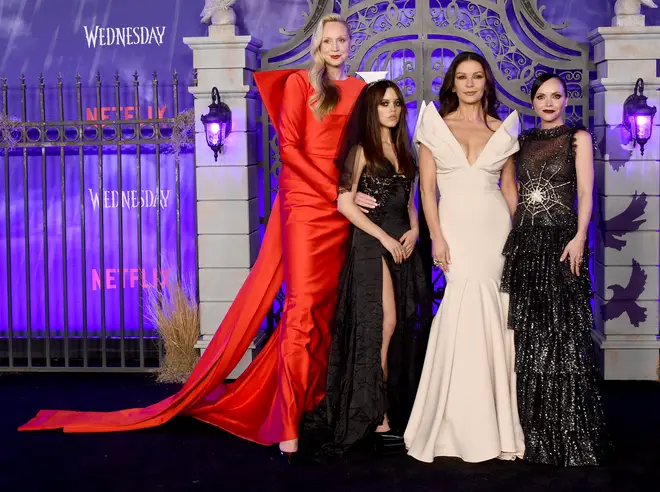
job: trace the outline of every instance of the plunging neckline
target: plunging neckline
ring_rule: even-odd
[[[468,167],[473,168],[477,165],[481,157],[485,152],[498,132],[505,126],[506,121],[514,115],[517,111],[513,111],[503,120],[498,128],[491,135],[473,163],[470,162],[466,153],[463,147],[459,141],[451,130],[448,125],[442,117],[438,114],[442,123],[447,131],[451,137],[452,141],[457,145],[460,154],[463,158]]]

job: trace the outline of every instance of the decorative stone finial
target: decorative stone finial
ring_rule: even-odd
[[[654,3],[654,0],[616,0],[615,7],[614,7],[616,16],[612,20],[612,26],[619,27],[638,27],[645,26],[645,16],[641,14],[641,6],[643,5],[652,8],[656,8],[659,6]]]
[[[235,4],[236,0],[205,0],[205,5],[200,15],[202,23],[212,23],[209,27],[209,36],[222,35],[236,35],[236,30],[235,26],[236,20],[236,15],[234,11],[231,7]]]

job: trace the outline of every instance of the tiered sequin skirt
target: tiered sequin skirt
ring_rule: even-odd
[[[593,321],[590,299],[592,294],[588,266],[589,254],[585,247],[580,276],[571,274],[569,261],[559,262],[565,247],[575,234],[577,227],[516,227],[511,231],[503,252],[506,257],[501,289],[510,294],[509,328],[515,330],[516,364],[518,405],[526,445],[525,458],[531,462],[565,466],[599,465],[609,453],[611,446],[606,429],[600,394],[598,388],[599,378],[591,336]]]

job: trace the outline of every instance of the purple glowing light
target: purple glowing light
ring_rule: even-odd
[[[644,147],[651,137],[653,129],[653,120],[658,108],[647,105],[647,97],[643,95],[644,89],[644,81],[640,77],[636,82],[633,94],[626,99],[623,110],[624,114],[623,124],[630,132],[634,145],[639,144],[641,156],[644,156]]]
[[[646,140],[650,139],[652,122],[652,117],[647,115],[635,115],[635,125],[632,127],[636,129],[636,135],[638,140],[642,139]]]
[[[208,145],[214,153],[214,158],[217,162],[217,156],[221,151],[223,146],[223,142],[231,131],[231,110],[225,103],[221,102],[218,89],[213,86],[212,93],[212,102],[209,106],[209,112],[201,116],[201,120],[205,128],[206,139]]]
[[[209,145],[221,145],[222,141],[222,126],[224,126],[219,123],[211,123],[207,128],[207,141]]]

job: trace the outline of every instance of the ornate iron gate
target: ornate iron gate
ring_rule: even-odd
[[[559,31],[567,25],[552,25],[543,18],[543,7],[538,7],[538,0],[308,0],[310,12],[302,12],[307,21],[299,30],[291,32],[280,29],[281,33],[290,36],[290,40],[268,51],[262,58],[262,70],[305,67],[309,61],[309,44],[314,27],[320,18],[330,12],[341,13],[347,20],[354,35],[349,66],[350,73],[361,71],[387,71],[390,79],[396,81],[402,89],[410,115],[409,122],[415,123],[421,100],[436,101],[445,72],[455,55],[463,51],[480,52],[492,66],[497,84],[502,116],[516,109],[522,116],[524,126],[536,123],[529,101],[529,91],[537,73],[548,72],[560,74],[567,82],[571,100],[567,109],[567,121],[574,123],[581,122],[590,127],[592,102],[590,98],[589,82],[593,67],[589,57],[589,46],[580,44],[564,36]],[[275,134],[264,111],[263,120],[263,142],[264,222],[267,221],[281,166]],[[441,297],[444,282],[440,274],[434,273],[433,281],[437,300]],[[280,294],[273,309],[273,322],[279,320],[283,298]]]
[[[4,77],[0,82],[0,253],[0,371],[146,371],[159,367],[163,352],[154,317],[149,314],[149,305],[162,307],[169,293],[168,285],[186,286],[190,298],[198,299],[195,277],[197,271],[194,194],[194,166],[180,166],[180,155],[186,154],[186,164],[194,159],[193,140],[194,118],[192,109],[179,113],[179,84],[176,72],[164,85],[159,82],[156,72],[141,88],[137,71],[129,84],[121,83],[117,72],[111,83],[103,85],[99,73],[88,86],[77,74],[74,85],[66,85],[59,74],[56,85],[48,86],[40,76],[38,87],[29,86],[22,75],[18,87],[12,87]]]

